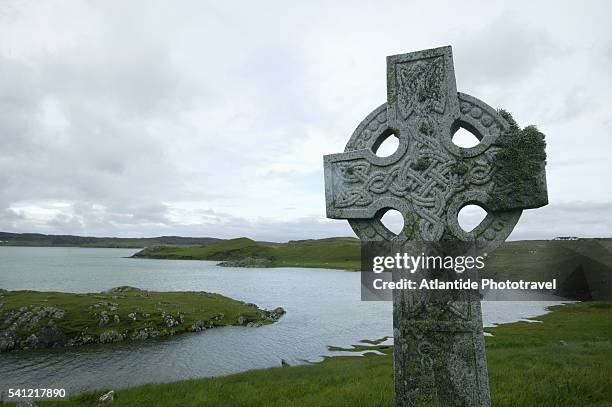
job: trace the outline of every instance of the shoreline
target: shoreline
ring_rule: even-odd
[[[550,394],[561,379],[575,377],[567,394],[562,395],[564,405],[576,405],[586,388],[592,389],[596,400],[606,400],[612,390],[606,387],[605,373],[612,364],[612,360],[602,357],[602,352],[612,354],[612,335],[607,322],[612,314],[612,302],[597,301],[585,303],[572,303],[547,307],[547,313],[530,319],[542,322],[537,324],[523,321],[501,324],[484,330],[495,335],[486,338],[486,346],[492,397],[503,405],[526,405],[525,400],[537,400]],[[250,401],[251,405],[284,404],[319,405],[325,401],[361,402],[367,404],[392,405],[393,395],[392,364],[392,347],[386,348],[381,338],[367,342],[363,341],[351,348],[338,348],[337,351],[356,353],[350,356],[342,355],[325,357],[323,361],[291,366],[283,365],[280,360],[278,367],[251,370],[235,374],[136,386],[115,390],[115,405],[126,405],[137,402],[160,406],[168,403],[178,405],[228,405],[231,391],[231,400]],[[66,405],[96,405],[99,397],[111,389],[99,389],[72,397]],[[61,406],[66,404],[49,402],[40,405]],[[525,363],[535,368],[525,372]],[[561,367],[552,367],[565,360]],[[539,363],[534,366],[533,359],[538,359]],[[590,370],[584,370],[585,366],[590,366]],[[345,393],[350,388],[352,393]]]

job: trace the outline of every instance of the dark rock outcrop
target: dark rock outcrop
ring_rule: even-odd
[[[263,268],[270,267],[272,264],[271,260],[263,258],[245,257],[247,258],[236,260],[230,260],[219,263],[216,265],[223,267],[232,267],[253,268]]]

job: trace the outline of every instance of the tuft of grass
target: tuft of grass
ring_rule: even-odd
[[[488,364],[493,406],[609,406],[612,399],[612,385],[610,373],[612,369],[612,302],[588,302],[552,307],[552,313],[539,317],[541,324],[518,322],[486,329],[495,336],[486,338]],[[380,349],[382,356],[367,353],[363,356],[344,356],[327,358],[321,363],[298,366],[257,370],[227,376],[141,386],[117,391],[114,406],[325,406],[394,406],[392,349]],[[67,402],[42,402],[42,406],[94,406],[103,391],[78,396]]]

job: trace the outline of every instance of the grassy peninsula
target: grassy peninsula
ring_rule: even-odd
[[[552,313],[536,318],[540,323],[518,322],[485,329],[494,335],[486,338],[487,354],[493,406],[609,406],[612,399],[612,380],[609,374],[612,368],[612,302],[595,301],[551,307]],[[322,362],[308,365],[257,370],[228,376],[143,386],[117,391],[112,406],[205,406],[393,406],[394,389],[393,382],[392,348],[371,341],[372,348],[384,355],[367,354],[362,357],[341,356],[329,358]],[[96,406],[103,391],[79,395],[67,402],[41,402],[42,406]],[[368,347],[363,342],[354,349],[362,351]]]
[[[281,308],[269,311],[258,308],[255,304],[249,304],[214,293],[200,292],[155,292],[124,286],[101,293],[78,294],[74,293],[0,290],[0,352],[67,346],[75,346],[93,343],[107,343],[131,340],[142,340],[189,332],[197,332],[223,325],[243,325],[254,326],[275,322],[285,311]]]
[[[597,298],[603,299],[608,298],[611,291],[609,277],[612,272],[612,239],[580,239],[568,241],[534,240],[505,242],[487,258],[484,276],[501,280],[533,279],[548,280],[555,277],[561,282],[567,280],[577,271],[577,280],[586,279],[581,274],[588,273],[590,282],[568,280],[571,289],[585,285],[607,287]],[[302,240],[279,243],[257,242],[247,238],[240,238],[203,245],[185,247],[155,246],[144,249],[132,256],[138,258],[197,260],[211,260],[220,261],[222,265],[241,267],[307,267],[340,269],[356,271],[361,267],[361,247],[358,239],[345,237],[314,240]],[[563,294],[570,298],[589,299],[571,292]]]
[[[357,238],[342,237],[313,240],[300,240],[283,243],[257,242],[247,238],[238,238],[205,245],[186,247],[156,246],[147,248],[137,253],[132,257],[141,258],[192,260],[212,260],[225,262],[229,265],[245,267],[253,266],[258,267],[294,267],[327,268],[359,270],[360,266],[360,242]]]

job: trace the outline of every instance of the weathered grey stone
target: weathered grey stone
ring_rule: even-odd
[[[89,335],[83,335],[81,339],[81,343],[84,344],[95,343],[95,339],[93,336]]]
[[[110,331],[106,331],[101,334],[99,339],[100,343],[113,343],[122,341],[125,338],[121,334],[114,330],[108,330]]]
[[[45,306],[39,311],[39,315],[42,317],[47,316],[50,318],[55,319],[62,319],[65,315],[65,311],[61,309],[51,306]]]
[[[31,399],[24,399],[26,400],[21,400],[17,403],[15,407],[37,407],[37,405],[35,401]]]
[[[149,334],[146,328],[145,329],[138,331],[133,334],[131,338],[134,340],[144,340],[149,338]]]
[[[494,109],[474,97],[457,92],[456,88],[451,46],[387,57],[387,102],[370,113],[355,130],[343,153],[324,156],[326,208],[328,218],[347,219],[359,238],[364,241],[421,242],[451,241],[481,241],[480,249],[490,252],[508,237],[519,219],[523,209],[547,205],[546,183],[543,160],[531,163],[536,170],[528,179],[517,179],[500,167],[500,158],[512,152],[508,148],[516,129]],[[395,290],[393,294],[394,308],[394,353],[396,406],[490,406],[490,400],[479,297],[471,292],[461,292],[451,298],[436,295],[428,296],[409,290]],[[478,204],[488,212],[486,218],[472,231],[466,232],[459,225],[457,216],[460,209],[469,204]],[[404,229],[397,236],[383,225],[381,218],[389,208],[397,210],[404,216]],[[481,141],[475,148],[460,148],[452,142],[452,136],[461,126],[471,132]],[[385,139],[394,135],[400,140],[397,150],[388,157],[377,156],[375,152]]]
[[[162,317],[166,326],[166,327],[171,328],[177,326],[182,322],[177,321],[171,314],[167,313],[164,311],[162,311]]]
[[[232,267],[253,268],[262,268],[269,267],[272,262],[268,259],[263,258],[259,258],[247,257],[247,258],[236,260],[230,260],[218,263],[217,265],[223,267]]]
[[[282,307],[278,307],[273,310],[269,312],[269,316],[274,320],[278,320],[281,316],[285,314],[286,312]]]
[[[34,334],[29,335],[26,340],[22,343],[22,347],[25,349],[35,349],[38,345],[38,337]]]
[[[14,349],[16,345],[16,334],[11,330],[7,330],[3,332],[0,332],[0,353],[2,352],[6,352],[10,351]]]
[[[47,348],[45,347],[62,346],[67,342],[67,338],[55,324],[53,321],[49,321],[48,324],[41,329],[38,335],[38,343],[40,347]]]
[[[114,402],[114,391],[112,390],[104,394],[99,398],[99,402],[103,404],[112,402],[113,400]]]
[[[206,329],[207,328],[207,324],[203,321],[202,320],[198,320],[192,324],[190,328],[190,331],[195,332],[200,332]]]
[[[102,311],[100,314],[100,320],[98,325],[99,327],[103,327],[107,326],[110,322],[110,319],[106,311]]]

